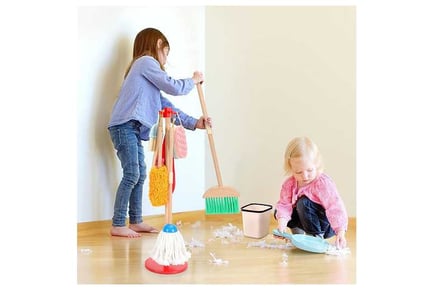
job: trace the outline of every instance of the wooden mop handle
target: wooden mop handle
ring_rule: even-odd
[[[167,225],[172,223],[172,206],[173,172],[173,161],[174,139],[174,130],[171,119],[172,115],[168,114],[164,117],[165,121],[165,128],[166,132],[165,137],[165,160],[168,171],[169,178],[168,195],[168,200],[165,206],[165,216]]]
[[[223,186],[223,184],[220,170],[214,141],[211,127],[205,122],[209,143],[212,155],[215,170],[218,183],[219,187]],[[201,83],[196,84],[198,92],[200,101],[203,114],[203,115],[207,120],[208,116],[208,115],[205,102]]]

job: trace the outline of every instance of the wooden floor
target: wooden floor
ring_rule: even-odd
[[[274,238],[270,235],[260,239],[249,238],[241,236],[234,240],[227,238],[216,238],[215,231],[231,225],[243,231],[242,213],[235,215],[205,215],[203,211],[186,212],[173,214],[173,221],[177,224],[187,247],[195,240],[204,246],[190,248],[191,256],[186,271],[176,274],[155,274],[144,267],[144,262],[149,256],[149,251],[154,247],[158,234],[143,234],[141,238],[131,239],[111,236],[109,232],[111,225],[111,221],[103,221],[77,224],[77,284],[286,284],[356,284],[356,224],[355,219],[350,219],[349,229],[346,237],[350,253],[346,255],[335,255],[308,253],[290,246],[285,249],[277,248],[262,248],[257,246],[257,242],[263,241],[268,245],[285,246],[285,242]],[[145,217],[145,222],[161,229],[164,224],[164,216]],[[211,253],[215,254],[215,258],[225,260],[227,264],[213,264]],[[275,221],[271,218],[270,227],[270,233],[276,226]],[[334,242],[334,237],[328,241]]]

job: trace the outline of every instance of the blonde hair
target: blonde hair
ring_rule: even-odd
[[[317,146],[310,138],[306,137],[296,137],[289,142],[286,149],[284,156],[284,169],[286,174],[291,175],[293,174],[291,165],[290,160],[292,158],[296,158],[300,157],[305,158],[310,158],[314,163],[316,167],[317,172],[320,173],[322,172],[324,167],[323,165],[322,158]]]

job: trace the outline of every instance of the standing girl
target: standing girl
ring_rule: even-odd
[[[284,169],[289,176],[284,182],[281,188],[280,197],[277,203],[275,215],[278,221],[278,228],[282,233],[288,226],[294,234],[308,234],[314,236],[318,236],[326,239],[336,235],[336,247],[341,248],[346,246],[345,234],[347,230],[348,222],[348,216],[343,202],[338,192],[335,184],[329,176],[322,172],[323,166],[320,154],[316,145],[308,137],[300,137],[292,139],[287,146],[284,158]]]
[[[170,49],[169,43],[165,36],[158,30],[153,28],[146,28],[138,33],[134,41],[133,56],[132,60],[126,71],[117,101],[114,105],[108,128],[115,149],[123,170],[123,176],[116,193],[112,222],[111,235],[128,237],[132,238],[141,236],[139,232],[159,232],[153,227],[142,222],[142,203],[143,187],[146,176],[146,165],[144,161],[144,151],[141,141],[149,140],[150,129],[157,121],[159,111],[166,106],[178,113],[184,127],[190,130],[205,129],[205,121],[211,127],[211,120],[203,117],[197,119],[188,115],[175,107],[168,99],[162,96],[161,91],[171,95],[186,95],[194,88],[195,84],[203,81],[203,73],[196,71],[191,78],[179,79],[174,79],[167,74],[164,68]],[[129,227],[126,226],[127,209],[129,217]]]

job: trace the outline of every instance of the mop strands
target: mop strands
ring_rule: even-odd
[[[206,126],[209,142],[210,147],[212,155],[218,183],[218,186],[214,186],[207,190],[203,196],[205,199],[205,214],[235,214],[240,212],[238,200],[239,198],[239,194],[233,187],[223,186],[218,160],[211,128],[206,124]],[[208,116],[202,89],[201,83],[197,83],[197,88],[204,118],[207,118]]]
[[[161,265],[167,266],[172,265],[184,265],[188,261],[191,256],[191,253],[187,251],[184,242],[182,235],[174,224],[166,224],[163,228],[162,232],[158,235],[157,241],[151,253],[151,256],[154,261]]]
[[[166,224],[158,236],[157,241],[151,253],[151,256],[145,262],[145,266],[149,271],[160,274],[175,274],[180,273],[186,270],[188,266],[188,260],[191,256],[191,253],[186,250],[186,247],[182,236],[174,224]]]

